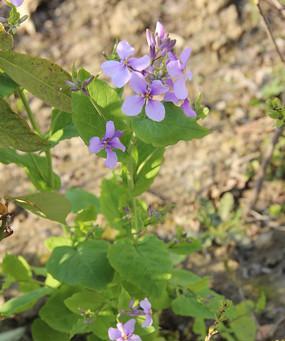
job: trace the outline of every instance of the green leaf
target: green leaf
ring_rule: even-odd
[[[52,112],[51,124],[49,141],[50,141],[57,144],[58,143],[63,140],[72,138],[78,136],[78,133],[76,129],[73,124],[72,118],[72,114],[68,113],[54,109]]]
[[[116,91],[105,82],[101,80],[94,79],[88,88],[91,96],[90,97],[77,93],[72,93],[72,111],[73,121],[75,126],[84,142],[88,145],[91,137],[95,136],[104,137],[105,131],[106,121],[110,120],[114,121],[116,129],[121,130],[126,130],[126,125],[121,110],[122,101]]]
[[[5,31],[1,31],[1,26],[0,29],[0,50],[11,50],[13,47],[14,43],[13,36]]]
[[[74,289],[67,287],[62,287],[57,290],[55,294],[50,297],[45,304],[41,309],[39,313],[40,318],[51,328],[62,333],[70,334],[73,327],[78,321],[78,316],[74,314],[66,307],[64,303],[65,299],[66,299],[74,294]]]
[[[194,333],[195,333],[205,338],[207,334],[207,330],[205,322],[203,318],[195,318],[194,324],[193,325],[193,329]]]
[[[172,252],[183,255],[188,255],[201,249],[202,245],[200,241],[196,239],[188,242],[180,242],[176,244],[172,245],[171,244],[170,251]]]
[[[124,117],[121,111],[122,101],[116,90],[108,85],[105,81],[98,79],[94,79],[88,87],[88,90],[92,98],[100,107],[104,113],[104,114],[109,116],[113,116],[113,120],[116,121],[116,117]]]
[[[202,303],[198,301],[196,297],[188,295],[189,296],[183,295],[181,295],[174,300],[173,301],[171,306],[175,314],[182,316],[187,316],[191,317],[207,319],[211,319],[215,317],[215,313],[213,313]]]
[[[78,285],[93,289],[104,289],[108,283],[113,279],[113,271],[108,261],[107,256],[108,242],[96,240],[82,242],[77,248],[66,246],[55,248],[47,264],[47,268],[48,270],[54,278],[64,283],[71,285]]]
[[[55,192],[41,192],[19,197],[11,198],[18,204],[22,207],[34,213],[35,214],[47,219],[59,222],[65,224],[66,217],[70,211],[70,203],[65,196],[59,193]]]
[[[151,120],[144,115],[140,115],[139,117],[133,119],[133,126],[137,137],[145,143],[160,147],[176,144],[180,140],[188,141],[197,138],[202,138],[208,134],[208,130],[198,124],[195,120],[185,116],[182,110],[173,104],[169,103],[165,103],[166,117],[162,122],[156,122]]]
[[[248,301],[244,301],[239,304],[231,307],[225,312],[225,316],[228,320],[227,321],[227,325],[229,325],[231,332],[235,333],[236,340],[241,341],[247,340],[248,341],[252,341],[256,340],[256,324],[254,318],[252,314],[253,306],[252,302]],[[221,324],[218,329],[223,336],[223,332],[226,328]]]
[[[264,291],[263,290],[260,294],[256,303],[256,305],[255,309],[257,313],[259,313],[263,312],[266,306],[266,296]]]
[[[76,293],[64,301],[64,302],[68,309],[74,313],[80,315],[84,312],[89,311],[96,312],[99,308],[103,306],[105,301],[103,296],[98,293],[94,291],[88,290],[84,289],[86,290]]]
[[[68,87],[65,82],[70,79],[70,75],[59,66],[45,59],[40,58],[14,52],[11,51],[7,52],[0,51],[0,67],[17,83],[26,89],[34,95],[38,97],[48,104],[65,112],[71,112],[71,100],[69,93]]]
[[[9,148],[0,148],[0,162],[6,164],[14,163],[24,168],[29,178],[35,187],[39,190],[43,191],[55,189],[56,190],[60,188],[61,184],[59,176],[53,172],[53,184],[50,183],[49,166],[47,158],[33,154],[29,153],[25,154],[21,154],[17,153],[14,149]]]
[[[11,255],[7,254],[4,258],[2,264],[2,270],[5,275],[7,275],[15,281],[18,282],[21,292],[25,292],[34,290],[40,286],[32,277],[32,272],[29,265],[26,261],[22,256]]]
[[[69,200],[71,203],[71,211],[75,213],[76,213],[84,209],[86,209],[95,206],[99,212],[99,199],[93,194],[82,189],[78,188],[71,188],[66,192],[66,196]]]
[[[24,327],[20,327],[18,328],[1,333],[0,334],[0,341],[18,341],[22,340],[22,338],[26,332],[26,328]]]
[[[159,296],[163,290],[170,276],[171,268],[171,263],[167,248],[164,243],[154,236],[148,236],[134,245],[128,240],[120,240],[110,247],[108,255],[110,262],[113,267],[120,275],[123,279],[133,284],[142,290],[148,295],[153,296]]]
[[[207,277],[200,277],[188,270],[180,269],[174,269],[172,273],[172,277],[170,281],[171,284],[174,288],[179,287],[185,288],[190,290],[195,293],[198,293],[199,295],[203,295],[206,297],[214,294],[212,290],[209,289],[209,281]]]
[[[40,319],[37,319],[33,322],[32,327],[32,331],[33,341],[69,341],[70,339],[68,335],[57,331],[51,328],[44,322]]]
[[[61,246],[71,246],[72,244],[72,242],[70,238],[62,236],[53,236],[47,239],[46,239],[44,243],[46,247],[47,247],[49,251],[51,251],[55,248]]]
[[[151,145],[148,145],[140,141],[138,141],[136,145],[137,149],[138,157],[135,175],[134,182],[135,185],[134,190],[134,195],[139,195],[146,191],[151,185],[158,174],[162,163],[164,158],[164,148],[156,148]]]
[[[105,129],[106,123],[104,119],[97,111],[91,101],[90,98],[81,94],[73,93],[72,96],[72,115],[73,123],[81,137],[87,146],[91,137],[96,136],[103,137],[105,133]]]
[[[11,110],[9,106],[4,100],[0,98],[0,147],[12,147],[18,150],[26,152],[32,152],[42,150],[48,148],[48,143],[39,136],[32,131],[25,120],[19,115],[15,113]]]
[[[16,281],[26,281],[31,279],[32,275],[32,273],[29,265],[26,261],[22,256],[11,255],[7,254],[4,258],[2,264],[2,269],[3,273],[8,274],[13,277]]]
[[[9,96],[15,92],[18,87],[18,84],[13,81],[8,75],[2,72],[0,72],[0,97],[4,97]]]
[[[116,319],[114,315],[111,312],[105,311],[101,313],[100,313],[98,317],[95,320],[91,327],[92,332],[101,339],[106,340],[108,340],[108,330],[110,327],[111,326],[115,326],[116,324]]]
[[[33,307],[33,306],[40,298],[50,294],[52,291],[52,289],[44,287],[43,287],[30,292],[18,297],[12,299],[6,302],[1,306],[0,307],[0,315],[9,316],[28,310]]]
[[[100,209],[100,210],[107,220],[110,226],[117,229],[122,229],[123,225],[123,219],[126,214],[125,209],[127,205],[129,195],[127,190],[125,186],[121,185],[114,177],[113,179],[103,180],[101,184]]]

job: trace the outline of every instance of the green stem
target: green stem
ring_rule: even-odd
[[[40,128],[35,116],[32,111],[29,104],[27,99],[24,93],[24,89],[20,88],[17,92],[24,106],[31,124],[33,128],[37,133],[41,135],[41,133]]]
[[[135,174],[135,167],[134,162],[132,158],[132,152],[135,142],[135,136],[133,135],[130,141],[129,147],[128,150],[128,154],[130,158],[128,166],[128,184],[129,192],[131,199],[131,209],[132,217],[131,215],[132,226],[135,228],[136,232],[139,231],[139,223],[137,213],[137,205],[136,200],[133,195],[133,191],[135,186],[135,178],[134,180]]]
[[[47,161],[48,171],[48,177],[51,188],[53,188],[54,183],[53,170],[52,162],[52,158],[51,154],[50,149],[45,152]]]
[[[23,88],[19,88],[17,92],[20,98],[27,113],[30,122],[34,131],[38,133],[41,137],[42,135],[41,130],[36,118],[33,112],[32,111],[28,101],[24,93],[24,89]],[[48,180],[51,187],[53,187],[53,178],[52,163],[52,159],[50,150],[45,151],[46,156],[48,169]]]

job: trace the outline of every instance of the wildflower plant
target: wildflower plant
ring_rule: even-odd
[[[19,18],[12,23],[5,19],[0,34],[0,162],[7,164],[14,163],[25,170],[33,186],[31,192],[7,199],[41,217],[61,224],[64,232],[62,236],[48,238],[45,243],[50,253],[48,261],[39,268],[30,266],[23,257],[7,254],[2,261],[2,272],[5,276],[2,292],[17,282],[19,295],[1,305],[0,314],[4,317],[10,317],[30,309],[40,300],[37,316],[32,323],[33,341],[70,340],[78,334],[89,341],[102,340],[125,340],[140,341],[163,340],[159,326],[159,316],[164,309],[171,309],[175,314],[194,318],[194,333],[207,336],[206,321],[215,319],[225,299],[210,289],[206,280],[178,267],[177,259],[183,260],[197,245],[195,241],[183,238],[173,243],[165,242],[150,230],[166,215],[162,212],[154,212],[139,196],[147,191],[158,174],[163,161],[166,148],[179,142],[206,137],[208,130],[197,121],[204,116],[205,111],[199,99],[190,99],[187,84],[193,77],[187,66],[191,50],[185,49],[181,54],[175,50],[175,42],[166,32],[162,24],[158,22],[155,32],[146,31],[148,54],[136,58],[135,49],[123,39],[116,47],[116,54],[102,63],[101,68],[106,77],[111,79],[112,85],[83,69],[73,70],[71,75],[56,64],[47,60],[13,51],[13,36],[20,19],[16,6],[20,5],[21,1],[6,2],[10,9],[10,15]],[[106,159],[105,166],[113,170],[102,182],[99,196],[79,188],[62,189],[60,178],[53,169],[52,149],[64,139],[81,138],[89,149],[93,162],[102,157]],[[244,330],[244,323],[251,323],[251,306],[245,303],[236,309],[234,305],[226,316],[226,323],[217,324],[216,328],[225,338],[252,341],[254,337],[254,324]],[[38,123],[39,117],[30,109],[29,98],[30,93],[52,108],[49,130],[43,133]],[[129,86],[133,95],[125,96],[123,89]],[[104,223],[98,226],[97,218],[99,214],[104,216]],[[110,238],[106,232],[111,229],[116,232]],[[16,99],[21,105],[13,105]],[[1,239],[8,236],[0,233]],[[241,330],[243,339],[238,338]],[[7,228],[3,223],[0,228]]]

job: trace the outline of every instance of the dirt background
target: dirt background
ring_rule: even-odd
[[[156,21],[160,20],[176,40],[178,49],[189,46],[193,49],[190,65],[194,75],[191,91],[192,96],[202,93],[211,112],[205,123],[213,132],[206,138],[188,143],[181,142],[167,150],[165,162],[158,177],[146,197],[149,203],[160,205],[175,202],[176,206],[159,231],[170,239],[178,225],[195,235],[203,229],[198,217],[202,199],[208,199],[216,206],[224,193],[232,192],[237,208],[241,208],[243,216],[252,196],[256,171],[275,131],[275,123],[267,117],[261,108],[252,105],[253,101],[260,98],[262,89],[282,67],[273,45],[269,39],[255,6],[251,2],[243,0],[143,0],[60,0],[26,0],[23,12],[31,14],[31,20],[20,32],[17,43],[17,49],[36,55],[51,58],[70,71],[73,63],[86,68],[94,74],[98,72],[100,64],[104,59],[102,52],[109,53],[116,39],[122,38],[127,40],[137,48],[139,54],[147,52],[144,33],[146,27],[154,29]],[[241,219],[242,238],[238,240],[229,238],[225,245],[216,244],[207,250],[190,259],[189,267],[198,273],[212,276],[214,288],[236,301],[245,297],[254,298],[260,288],[264,289],[268,298],[267,308],[258,318],[259,327],[258,340],[270,340],[285,337],[285,247],[285,232],[284,219],[274,219],[267,213],[271,204],[284,204],[284,166],[279,169],[276,165],[273,161],[270,166],[270,181],[265,181],[258,204],[248,217]],[[90,156],[87,149],[79,139],[73,139],[59,144],[53,152],[55,169],[62,178],[63,190],[72,186],[78,186],[97,193],[102,177],[107,174],[102,161]],[[58,227],[34,216],[19,212],[13,223],[15,234],[0,245],[0,254],[7,252],[23,254],[37,264],[48,254],[42,242],[52,234],[61,233]],[[0,188],[3,195],[16,195],[26,193],[32,190],[23,171],[14,165],[0,166]],[[281,50],[285,51],[285,31],[281,13],[267,0],[263,0],[262,5]],[[50,112],[39,100],[31,99],[43,130],[48,127]],[[284,155],[284,140],[281,136],[278,146],[279,152]],[[225,268],[225,259],[231,270]]]

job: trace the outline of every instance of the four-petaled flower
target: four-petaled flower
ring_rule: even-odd
[[[131,78],[132,74],[136,72],[141,72],[148,68],[150,64],[150,57],[146,55],[140,58],[130,57],[134,54],[135,50],[127,41],[121,41],[117,46],[116,50],[118,55],[121,59],[119,61],[115,60],[109,60],[103,63],[101,67],[104,73],[111,78],[114,85],[119,88],[123,87]]]
[[[187,91],[186,83],[187,79],[191,80],[192,78],[192,73],[186,69],[187,63],[191,53],[191,49],[186,47],[182,53],[181,52],[180,59],[175,59],[171,58],[167,65],[167,70],[173,82],[173,90],[175,95],[179,100],[183,100],[187,98],[188,94],[188,89]]]
[[[139,114],[142,110],[142,109],[145,104],[145,110],[146,114],[150,119],[158,122],[163,120],[165,116],[165,109],[163,104],[158,99],[154,99],[154,96],[158,96],[166,93],[169,89],[158,80],[153,81],[149,84],[141,77],[134,75],[131,80],[130,83],[131,88],[135,91],[137,95],[127,96],[124,102],[122,107],[122,111],[128,116],[135,116]]]
[[[143,322],[142,327],[146,328],[152,325],[153,321],[152,316],[152,308],[151,304],[147,298],[143,299],[145,300],[140,301],[140,306],[143,310],[145,317],[145,321]]]
[[[108,333],[110,340],[119,341],[141,341],[141,339],[138,335],[134,334],[136,320],[132,319],[130,320],[124,324],[120,323],[117,324],[117,328],[109,328]]]
[[[116,166],[117,160],[118,162],[117,156],[113,149],[118,149],[124,152],[125,152],[126,148],[125,147],[121,142],[119,138],[122,136],[122,132],[120,131],[115,130],[115,126],[113,122],[114,121],[108,121],[106,124],[106,131],[105,136],[101,139],[98,137],[92,137],[90,140],[89,145],[89,149],[91,153],[97,153],[104,149],[106,151],[107,157],[106,161],[105,162],[106,167],[112,169]]]

